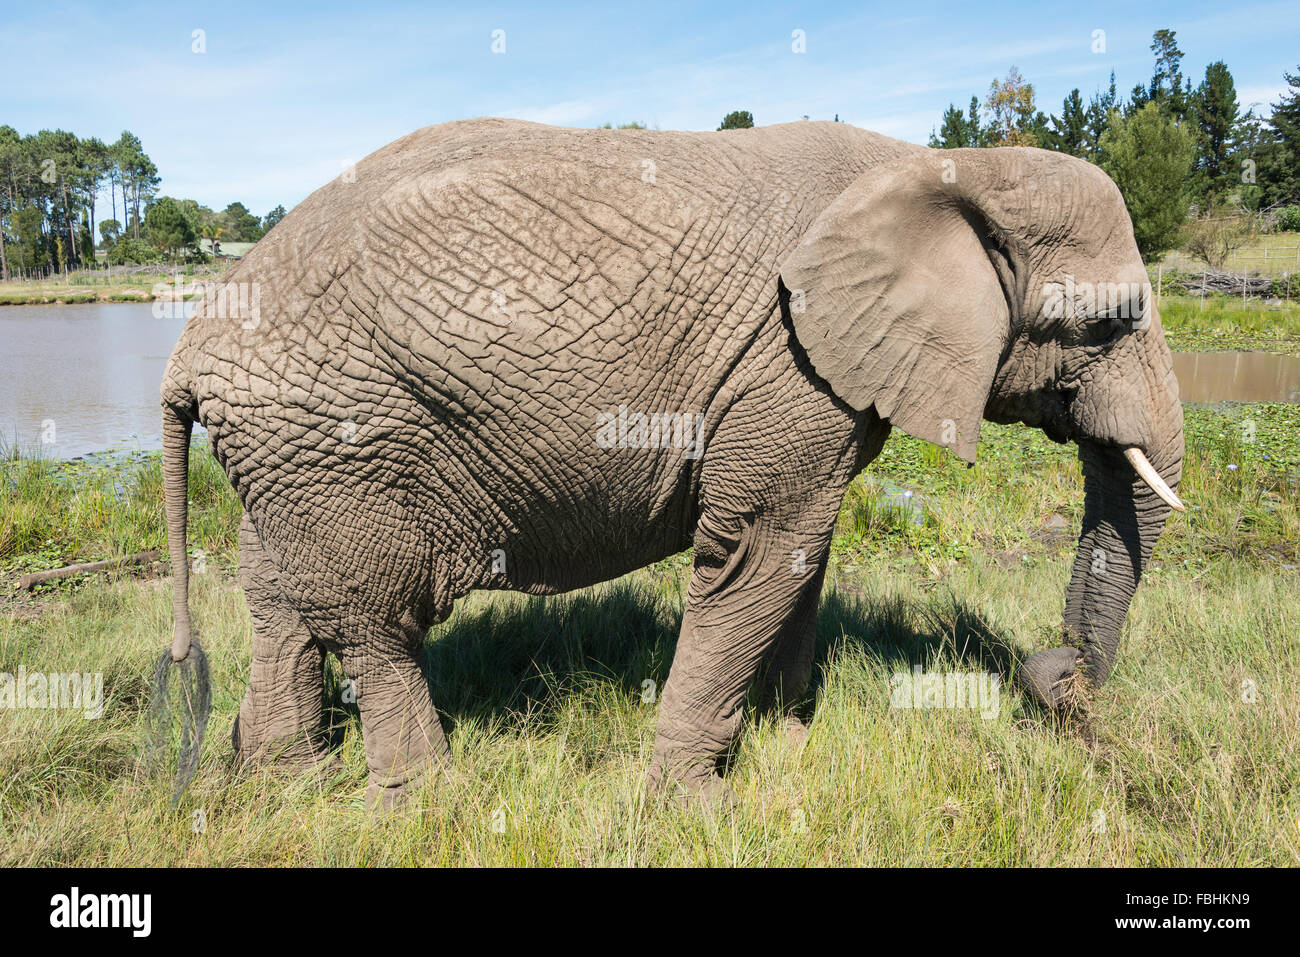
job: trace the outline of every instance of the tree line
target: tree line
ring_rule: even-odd
[[[168,259],[204,259],[203,239],[208,240],[208,252],[218,251],[220,240],[254,242],[286,214],[281,205],[260,220],[238,201],[218,213],[192,200],[179,200],[157,195],[160,181],[156,164],[148,157],[139,138],[127,130],[111,145],[96,137],[82,138],[63,130],[44,130],[23,136],[11,126],[0,124],[0,279],[8,280],[11,275],[42,276],[94,264],[97,248],[104,252],[109,263],[137,263]],[[95,203],[107,192],[112,218],[95,223]]]
[[[1300,199],[1300,72],[1283,74],[1289,88],[1264,117],[1250,104],[1243,112],[1229,67],[1222,61],[1211,62],[1197,87],[1183,73],[1175,31],[1162,28],[1153,34],[1154,69],[1149,82],[1135,85],[1126,99],[1118,96],[1113,70],[1107,91],[1094,93],[1086,103],[1077,87],[1064,98],[1060,112],[1048,115],[1037,108],[1033,87],[1013,65],[1006,77],[993,81],[983,101],[973,95],[965,111],[951,103],[929,141],[931,147],[1034,146],[1068,153],[1100,165],[1118,184],[1134,222],[1135,238],[1144,257],[1155,257],[1184,243],[1212,264],[1216,254],[1202,255],[1225,241],[1225,229],[1242,235],[1259,225],[1259,213],[1270,210],[1285,229],[1298,219]]]

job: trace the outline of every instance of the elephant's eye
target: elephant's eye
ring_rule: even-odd
[[[1119,331],[1143,329],[1149,321],[1150,297],[1148,288],[1134,284],[1121,284],[1114,290],[1107,290],[1108,298],[1103,300],[1099,290],[1097,315],[1093,321],[1112,324],[1119,327]]]
[[[1085,320],[1084,337],[1087,344],[1092,345],[1107,344],[1120,336],[1125,330],[1125,322],[1116,316],[1106,315],[1095,315],[1089,317]]]

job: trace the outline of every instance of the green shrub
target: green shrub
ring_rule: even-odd
[[[108,256],[110,264],[115,265],[130,264],[140,264],[158,261],[162,259],[161,253],[148,243],[140,239],[124,239],[113,246]]]
[[[1278,231],[1300,231],[1300,205],[1290,205],[1284,207],[1278,211],[1276,222],[1276,227]]]

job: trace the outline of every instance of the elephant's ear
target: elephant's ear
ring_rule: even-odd
[[[1026,152],[1011,149],[926,151],[864,174],[827,207],[780,268],[783,301],[798,339],[816,371],[842,400],[860,411],[873,406],[879,416],[914,436],[950,448],[968,462],[974,462],[981,421],[1001,355],[1010,337],[1010,298],[1015,284],[1011,261],[998,230],[980,206],[978,185],[999,162],[986,154]]]

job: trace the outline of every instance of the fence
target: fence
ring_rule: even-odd
[[[1225,261],[1224,268],[1231,273],[1243,273],[1251,270],[1274,275],[1288,274],[1292,272],[1300,273],[1300,245],[1287,246],[1264,246],[1238,249],[1230,253]],[[1166,270],[1195,274],[1204,271],[1205,267],[1202,262],[1181,252],[1174,251],[1168,254],[1163,261]]]

